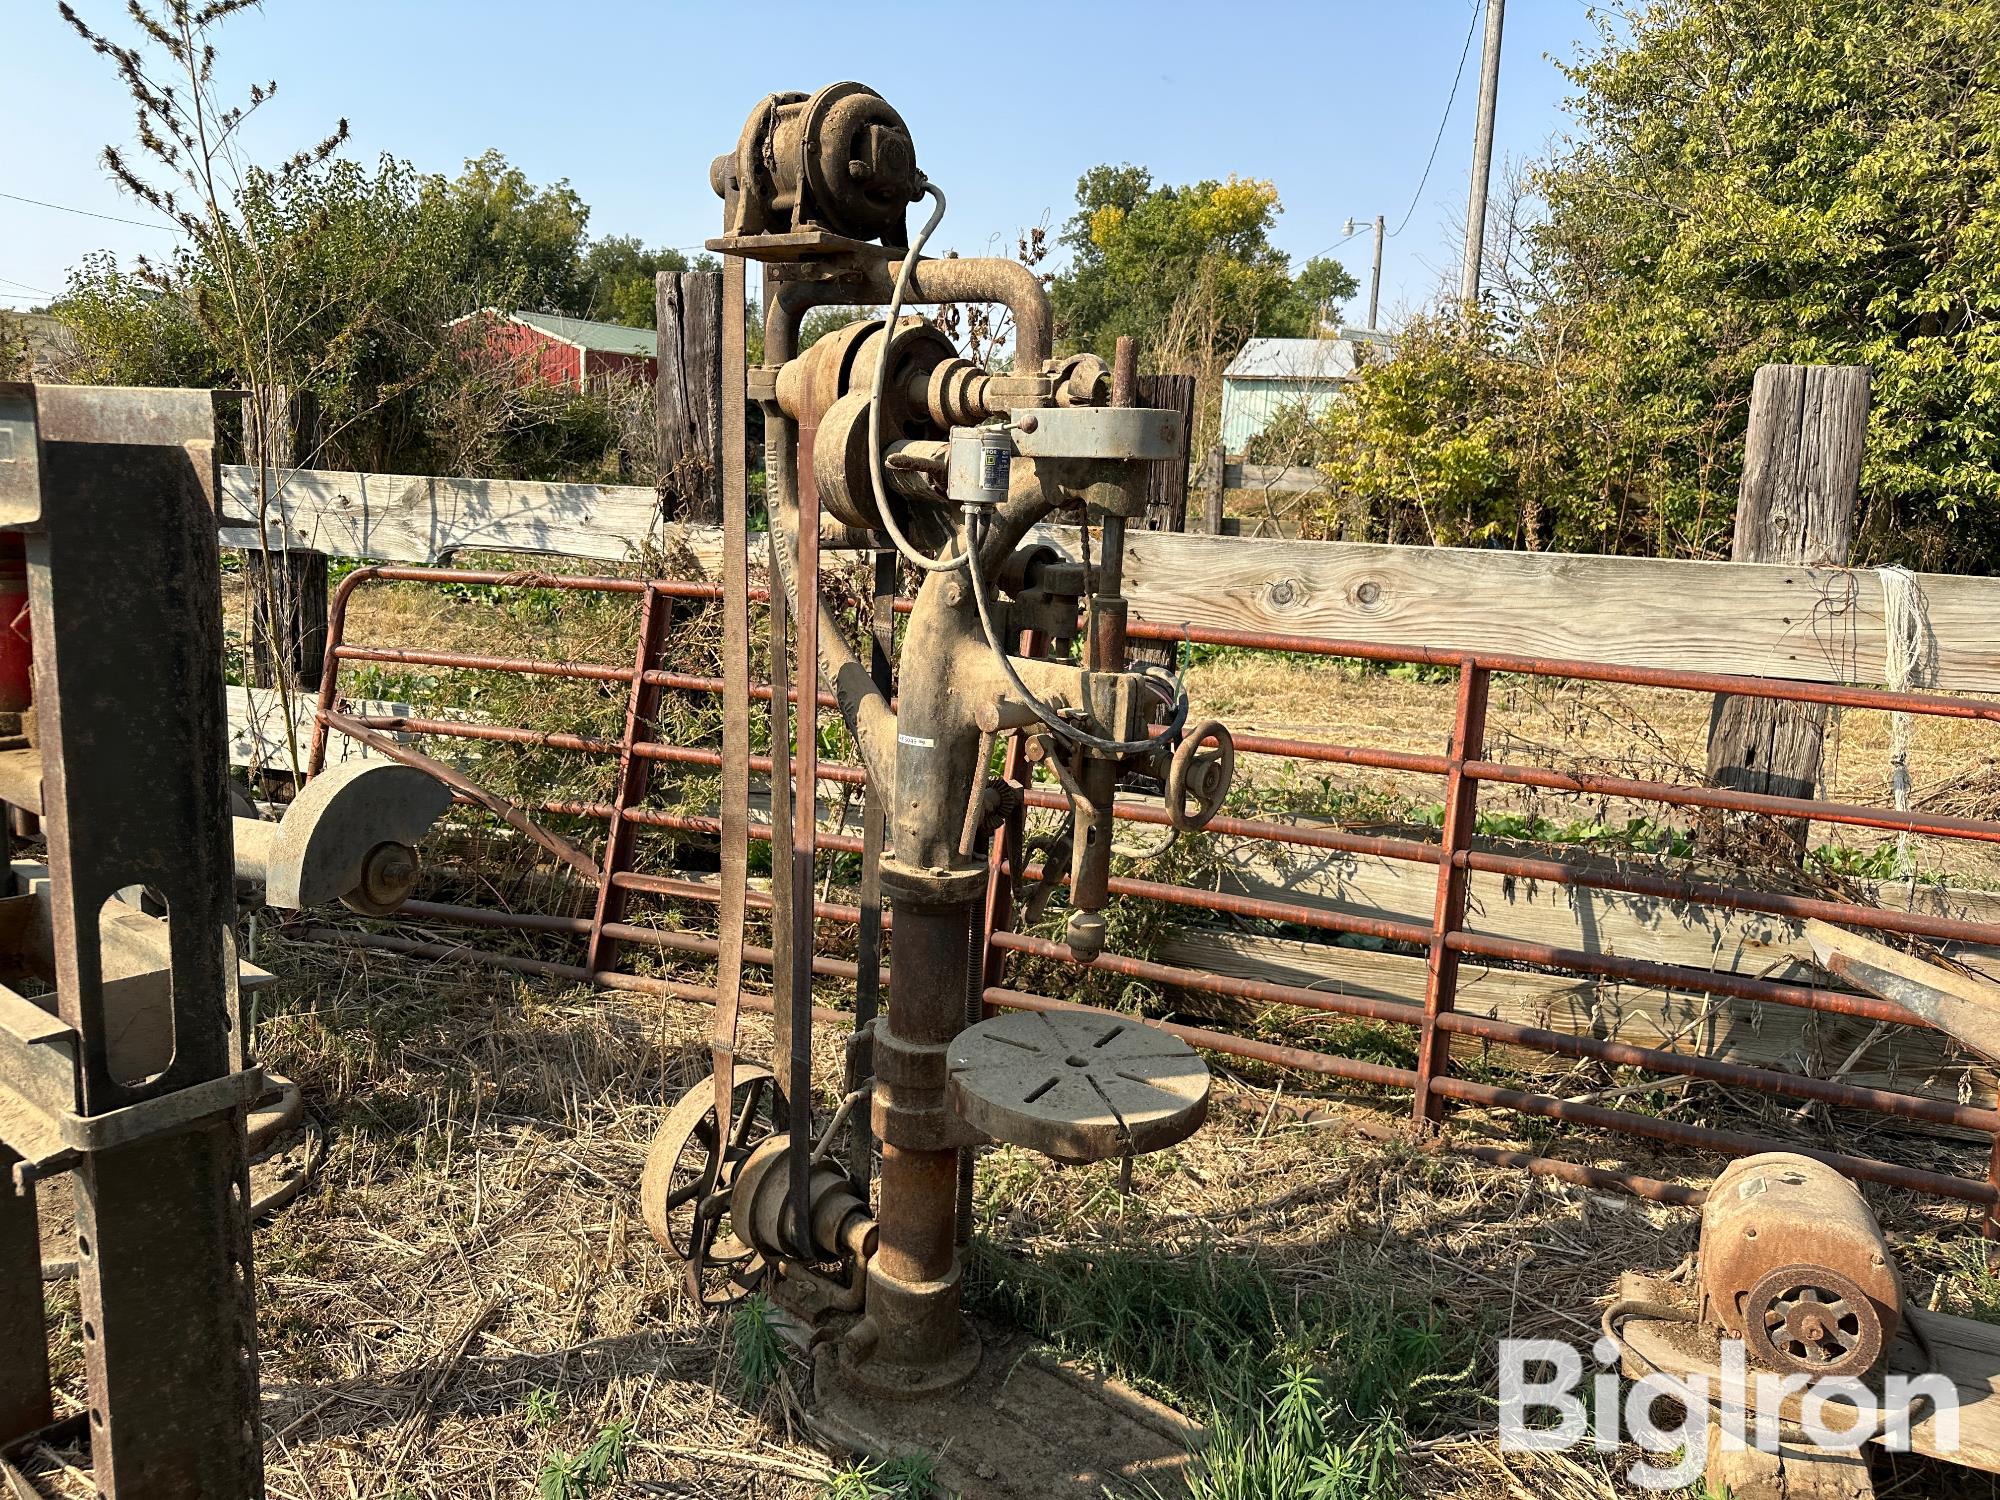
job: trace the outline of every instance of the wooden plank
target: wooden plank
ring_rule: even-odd
[[[1137,615],[1159,623],[1294,633],[1326,640],[1500,651],[1642,666],[1681,667],[1821,681],[1876,683],[1882,679],[1885,639],[1880,585],[1868,570],[1277,540],[1130,532],[1124,588]],[[431,562],[468,547],[623,562],[648,544],[682,543],[706,572],[719,566],[720,532],[704,526],[667,527],[651,488],[317,472],[287,474],[278,497],[280,544],[394,562]],[[2000,636],[1989,628],[2000,607],[2000,580],[1917,574],[1913,583],[1937,646],[1936,687],[1951,691],[2000,692]],[[255,486],[252,470],[224,466],[225,546],[256,547],[241,517]],[[1040,527],[1039,536],[1078,555],[1074,532]]]
[[[277,689],[227,685],[225,692],[229,731],[229,757],[231,766],[257,770],[288,771],[294,762],[285,742],[283,697]],[[292,693],[291,701],[297,764],[306,764],[316,700],[306,694]],[[329,735],[327,754],[329,764],[375,757],[368,747],[344,735]],[[349,700],[348,711],[364,716],[412,714],[410,705],[378,700]],[[415,736],[396,733],[393,738],[411,742]]]
[[[1826,1451],[1780,1442],[1770,1453],[1752,1445],[1732,1448],[1725,1445],[1723,1429],[1712,1415],[1708,1423],[1704,1479],[1711,1494],[1737,1500],[1874,1500],[1875,1493],[1865,1459],[1853,1452]]]
[[[722,514],[721,465],[722,277],[719,272],[661,272],[656,277],[657,369],[655,400],[660,495],[666,514],[676,520],[719,525]]]
[[[1579,976],[1482,966],[1468,960],[1461,968],[1462,1012],[1571,1034],[1597,1036],[1641,1046],[1829,1077],[1871,1038],[1868,1023],[1686,991],[1666,991]],[[1174,933],[1157,950],[1158,962],[1220,974],[1420,1006],[1424,995],[1425,961],[1408,955],[1191,926]],[[1874,1040],[1842,1076],[1847,1082],[1944,1099],[1967,1098],[1986,1107],[2000,1101],[1993,1070],[1951,1049],[1937,1034],[1912,1028],[1890,1030]],[[1522,1048],[1493,1046],[1491,1056],[1522,1072],[1566,1071],[1572,1061]],[[1480,1043],[1457,1038],[1453,1055],[1461,1060],[1488,1055]]]
[[[271,522],[275,545],[392,562],[434,564],[453,552],[469,549],[547,554],[605,561],[623,561],[670,540],[654,488],[317,471],[286,471],[275,478]],[[255,548],[255,471],[242,466],[223,466],[223,546]],[[713,571],[720,559],[720,528],[679,524],[670,530],[673,541],[686,545],[703,570]]]
[[[1800,924],[1788,919],[1577,886],[1558,886],[1473,871],[1468,894],[1466,929],[1560,947],[1790,981],[1824,982]],[[1289,901],[1318,910],[1429,925],[1435,896],[1436,867],[1400,860],[1241,841],[1227,846],[1220,853],[1222,889],[1252,896]],[[1880,905],[2000,924],[2000,894],[1932,886],[1884,885],[1865,888],[1865,899]],[[2000,950],[1947,946],[1946,951],[1981,969],[2000,967]]]
[[[1129,532],[1124,588],[1135,615],[1156,623],[1297,634],[1324,640],[1491,651],[1638,666],[1706,670],[1816,681],[1879,684],[1885,673],[1884,609],[1880,582],[1871,570]],[[2000,580],[1925,573],[1912,581],[1938,651],[1934,685],[1942,690],[2000,693],[2000,635],[1990,623],[2000,612]],[[1042,527],[1036,534],[1078,556],[1073,533]]]
[[[292,685],[312,692],[319,685],[328,630],[328,557],[322,552],[308,549],[286,550],[253,551],[247,559],[246,576],[250,598],[250,656],[253,682],[262,687],[275,686],[281,674]],[[244,404],[245,444],[252,465],[263,465],[274,476],[294,466],[310,467],[321,447],[319,401],[311,391],[292,392],[281,385],[249,392]]]
[[[1258,490],[1281,493],[1312,493],[1326,490],[1330,488],[1328,478],[1315,467],[1301,465],[1261,465],[1245,463],[1229,463],[1223,467],[1223,485],[1225,489]]]
[[[1219,445],[1210,450],[1202,462],[1199,488],[1203,501],[1203,523],[1200,531],[1218,537],[1225,532],[1224,513],[1226,467]]]
[[[1991,1326],[1909,1304],[1905,1316],[1920,1327],[1931,1354],[1926,1354],[1904,1330],[1892,1347],[1884,1371],[1912,1376],[1936,1370],[1951,1380],[1958,1392],[1955,1446],[1944,1441],[1948,1426],[1939,1422],[1935,1406],[1927,1403],[1909,1426],[1910,1451],[1985,1473],[2000,1473],[2000,1336]],[[1635,1316],[1624,1320],[1619,1331],[1628,1348],[1620,1364],[1627,1379],[1637,1379],[1656,1368],[1685,1379],[1701,1376],[1713,1393],[1724,1389],[1715,1333],[1686,1323]],[[1688,1299],[1683,1288],[1662,1278],[1627,1272],[1620,1277],[1617,1292],[1621,1300],[1681,1305]],[[1782,1417],[1796,1423],[1802,1415],[1800,1393],[1779,1391]],[[1754,1380],[1742,1389],[1744,1404],[1754,1411],[1758,1392]],[[1846,1416],[1835,1408],[1824,1415],[1830,1425],[1839,1425]],[[1826,1492],[1806,1489],[1802,1493],[1817,1500]]]
[[[1189,492],[1189,464],[1185,456],[1156,462],[1148,469],[1143,529],[1178,533],[1186,530]],[[1196,377],[1184,374],[1153,374],[1139,376],[1136,383],[1136,404],[1142,407],[1178,411],[1182,416],[1182,432],[1193,433],[1196,392]]]
[[[1891,947],[1871,937],[1816,920],[1804,924],[1806,940],[1811,944],[1817,963],[1842,980],[1906,1008],[1944,1030],[1986,1058],[2000,1060],[2000,986],[1973,975]]]

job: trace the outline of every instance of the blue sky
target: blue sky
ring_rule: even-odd
[[[254,154],[270,160],[318,137],[334,117],[351,119],[354,155],[394,152],[426,170],[454,171],[465,158],[496,146],[538,182],[567,177],[592,208],[591,229],[687,248],[716,233],[720,210],[705,181],[709,159],[731,146],[751,105],[764,93],[854,77],[880,90],[910,121],[922,165],[948,192],[952,207],[934,246],[979,254],[1046,216],[1055,230],[1070,211],[1076,177],[1095,163],[1131,161],[1174,183],[1238,174],[1275,180],[1284,204],[1277,241],[1299,261],[1343,240],[1343,220],[1387,214],[1392,230],[1412,204],[1474,15],[1470,0],[1406,0],[1402,3],[1019,3],[1002,8],[903,3],[700,5],[601,0],[396,3],[392,0],[270,0],[224,27],[221,72],[236,79],[277,78],[281,96],[250,139]],[[0,0],[1,192],[140,221],[152,216],[106,180],[98,151],[130,138],[131,111],[107,65],[67,30],[51,0]],[[1554,66],[1594,32],[1583,0],[1516,0],[1507,8],[1496,156],[1534,157],[1564,128],[1565,81]],[[1454,270],[1452,242],[1467,187],[1479,58],[1476,38],[1427,184],[1385,258],[1383,321],[1424,302]],[[170,234],[0,199],[0,305],[27,306],[62,286],[65,270],[93,248],[130,255],[171,245]],[[123,0],[72,0],[90,21],[115,28],[123,22]],[[1366,286],[1370,243],[1366,232],[1333,250]]]

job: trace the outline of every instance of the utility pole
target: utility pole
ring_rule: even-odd
[[[1373,258],[1368,309],[1367,327],[1373,332],[1378,326],[1379,293],[1380,289],[1385,235],[1385,217],[1379,214],[1375,217]]]
[[[1487,202],[1491,165],[1503,21],[1504,0],[1486,0],[1486,19],[1480,91],[1467,218],[1461,301],[1466,311],[1476,307],[1479,299]]]
[[[1366,327],[1372,331],[1377,327],[1378,308],[1385,235],[1385,216],[1377,215],[1374,221],[1374,248]],[[1352,216],[1346,220],[1343,230],[1344,235],[1352,237],[1356,230],[1356,221]]]

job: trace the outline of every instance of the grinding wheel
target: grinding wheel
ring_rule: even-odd
[[[980,1022],[959,1033],[948,1048],[952,1105],[968,1123],[995,1140],[1026,1146],[1063,1161],[1086,1162],[1159,1150],[1189,1137],[1206,1119],[1210,1080],[1206,1066],[1190,1046],[1159,1028],[1103,1011],[1012,1012]]]

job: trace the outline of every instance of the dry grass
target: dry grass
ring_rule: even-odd
[[[259,1265],[271,1493],[287,1497],[534,1494],[553,1453],[577,1454],[612,1429],[628,1431],[629,1476],[604,1493],[811,1496],[840,1461],[809,1441],[792,1383],[748,1401],[733,1372],[728,1323],[688,1304],[671,1261],[636,1220],[636,1184],[647,1143],[664,1105],[706,1074],[706,1011],[624,993],[563,989],[480,970],[275,942],[258,957],[285,977],[262,1034],[267,1062],[303,1083],[329,1143],[317,1186],[260,1232]],[[1066,1169],[1006,1147],[982,1160],[980,1215],[987,1267],[1060,1269],[1081,1256],[1123,1256],[1264,1278],[1301,1305],[1364,1291],[1424,1306],[1486,1348],[1500,1335],[1592,1338],[1595,1305],[1623,1269],[1672,1267],[1693,1247],[1693,1215],[1471,1164],[1432,1146],[1362,1132],[1387,1120],[1381,1101],[1315,1102],[1312,1121],[1288,1112],[1296,1081],[1222,1072],[1211,1125],[1183,1146],[1138,1163],[1134,1196],[1120,1197],[1112,1167]],[[1443,747],[1454,688],[1311,663],[1230,657],[1192,673],[1196,706],[1239,727],[1422,751]],[[1533,687],[1508,680],[1496,689],[1492,740],[1503,756],[1658,773],[1700,760],[1708,705],[1682,694]],[[371,587],[356,596],[355,640],[627,663],[633,647],[629,607],[532,619],[478,596],[441,602],[434,590]],[[1406,1488],[1413,1496],[1592,1500],[1629,1494],[1617,1477],[1632,1455],[1502,1455],[1474,1398],[1412,1436]],[[1987,1316],[2000,1306],[1964,1249],[1967,1215],[1886,1195],[1881,1202],[1929,1299]],[[614,734],[623,692],[498,680],[481,709],[522,723]],[[1512,1134],[1513,1124],[1465,1113],[1454,1129],[1572,1159],[1679,1178],[1700,1164],[1571,1131]],[[1978,729],[1919,720],[1911,757],[1919,794],[1959,784],[1980,795]],[[1880,715],[1845,718],[1828,776],[1835,796],[1882,801],[1888,728]],[[491,763],[510,789],[598,793],[580,760],[507,756]],[[1708,1123],[1750,1125],[1735,1106],[1701,1085],[1637,1105]],[[1933,1168],[1963,1170],[1966,1149],[1900,1135],[1846,1142]],[[429,894],[550,907],[517,861],[476,893],[458,887]],[[1118,1366],[1119,1348],[1082,1327],[1042,1330],[1086,1358]],[[1223,1354],[1223,1369],[1262,1370],[1283,1327]],[[1418,801],[1437,795],[1426,778],[1376,778],[1369,786]],[[1961,1493],[1919,1474],[1892,1492],[1903,1498]],[[838,1038],[821,1037],[820,1078],[838,1077]],[[703,798],[703,781],[668,782],[662,801]],[[1550,1087],[1586,1094],[1607,1081],[1580,1071]],[[530,951],[528,940],[486,933],[480,945]],[[1218,1390],[1169,1391],[1197,1407]],[[1492,1391],[1482,1364],[1466,1390]]]
[[[260,1230],[257,1247],[270,1493],[278,1497],[531,1495],[554,1453],[575,1453],[622,1423],[630,1474],[603,1494],[811,1497],[843,1459],[819,1451],[804,1430],[794,1383],[749,1402],[733,1372],[728,1321],[689,1304],[670,1260],[636,1220],[636,1180],[663,1105],[705,1075],[706,1009],[374,954],[271,942],[257,957],[285,975],[261,1035],[266,1062],[302,1082],[329,1147],[314,1188]],[[983,1159],[979,1218],[988,1263],[1028,1268],[1111,1251],[1266,1275],[1287,1297],[1330,1299],[1375,1289],[1478,1335],[1591,1337],[1595,1304],[1625,1267],[1670,1268],[1693,1247],[1693,1215],[1474,1165],[1437,1148],[1353,1129],[1383,1121],[1378,1108],[1320,1101],[1300,1120],[1264,1081],[1221,1072],[1212,1123],[1183,1146],[1138,1162],[1134,1195],[1120,1197],[1113,1166],[1065,1169],[1010,1147]],[[1615,1479],[1630,1455],[1502,1456],[1474,1402],[1444,1430],[1414,1434],[1407,1490],[1424,1497],[1627,1495]],[[1884,1205],[1921,1267],[1959,1274],[1962,1218],[1891,1199]],[[1609,1164],[1606,1142],[1575,1134],[1520,1143]],[[52,1495],[89,1493],[45,1455],[40,1478]],[[1223,1368],[1260,1369],[1267,1347],[1219,1351]],[[820,1077],[836,1077],[839,1037],[821,1036]],[[1690,1164],[1640,1155],[1625,1164],[1670,1175]],[[1043,1330],[1089,1357],[1087,1330]],[[745,1041],[760,1049],[769,1039],[753,1017]],[[80,1374],[73,1356],[64,1367],[74,1399]],[[1491,1391],[1483,1366],[1470,1388]]]

